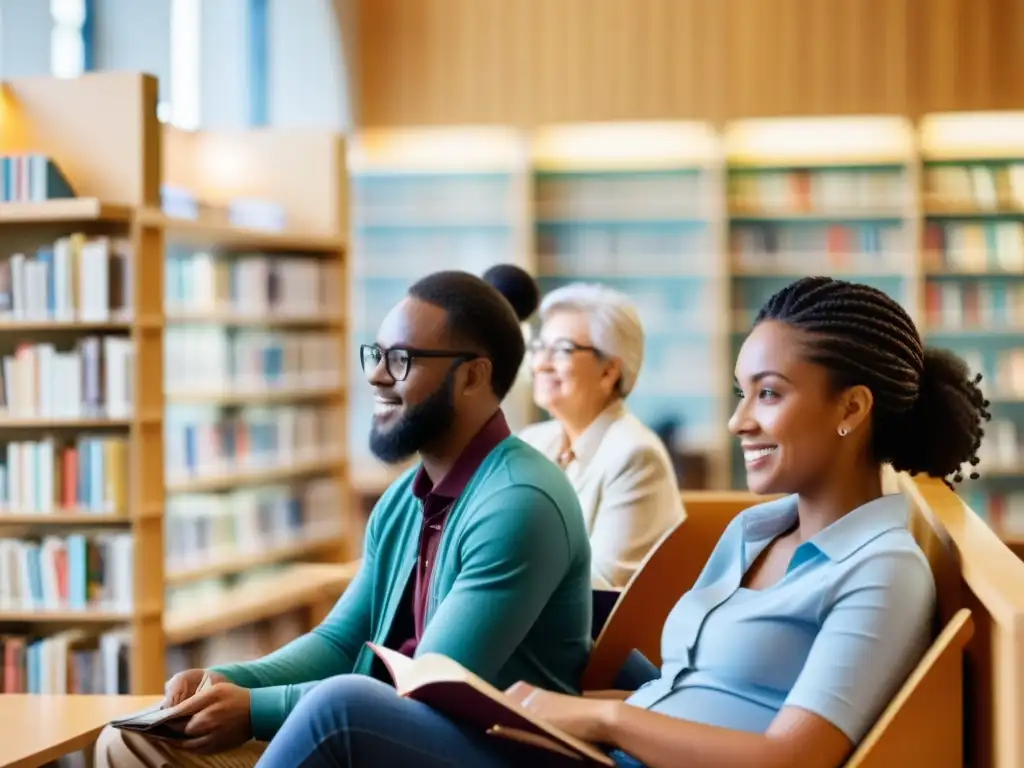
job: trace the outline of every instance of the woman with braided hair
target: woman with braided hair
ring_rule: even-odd
[[[882,492],[881,466],[958,481],[964,464],[975,464],[988,405],[963,362],[950,353],[926,348],[908,314],[886,294],[865,285],[812,276],[787,286],[764,304],[734,366],[738,404],[728,426],[743,447],[748,486],[757,493],[789,495],[745,510],[728,525],[692,589],[680,598],[662,628],[662,667],[627,691],[589,692],[580,698],[516,683],[507,693],[515,703],[571,735],[604,747],[617,766],[832,768],[842,765],[890,701],[930,644],[936,590],[929,565],[907,528],[907,500]],[[305,766],[539,766],[556,755],[488,736],[367,678],[354,678],[334,692],[335,724],[330,735],[310,733],[295,741],[311,745],[300,751],[271,747],[280,765]],[[284,726],[278,738],[300,737],[304,698]]]

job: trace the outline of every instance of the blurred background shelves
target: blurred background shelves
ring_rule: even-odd
[[[992,404],[993,419],[988,425],[978,468],[982,479],[971,484],[965,499],[1009,542],[1024,547],[1024,459],[1021,436],[1024,425],[1024,189],[1024,112],[981,112],[927,114],[920,123],[924,210],[922,255],[925,284],[924,307],[928,342],[954,350],[966,359],[973,370],[984,374],[983,387]]]

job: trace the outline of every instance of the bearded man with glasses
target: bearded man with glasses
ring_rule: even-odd
[[[190,698],[197,703],[186,741],[173,745],[107,727],[97,744],[97,766],[190,766],[249,767],[255,764],[290,765],[338,732],[341,704],[357,698],[369,707],[378,697],[395,694],[367,642],[412,655],[433,652],[448,656],[500,689],[522,680],[549,690],[575,693],[591,647],[590,548],[577,496],[563,472],[539,452],[511,434],[500,406],[523,362],[526,344],[512,303],[485,281],[465,272],[434,273],[417,282],[385,319],[374,342],[360,347],[360,362],[376,397],[369,447],[382,461],[398,462],[418,453],[421,462],[391,484],[370,514],[360,571],[321,626],[260,660],[180,673],[168,683],[168,704]],[[272,739],[288,718],[290,731]]]

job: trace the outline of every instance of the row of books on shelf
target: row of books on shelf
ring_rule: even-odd
[[[168,484],[180,480],[222,476],[230,473],[295,467],[311,462],[329,461],[330,457],[342,455],[345,441],[343,412],[334,408],[290,405],[277,407],[245,407],[229,415],[215,408],[176,406],[168,410],[165,420],[165,473]]]
[[[902,216],[904,207],[910,202],[910,187],[905,169],[827,169],[810,170],[744,169],[730,172],[727,184],[730,209],[740,212],[763,212],[767,214],[812,214],[822,212],[846,212]]]
[[[0,364],[2,380],[0,408],[5,418],[127,418],[132,412],[132,377],[133,345],[130,339],[120,336],[90,336],[77,339],[69,345],[52,343],[18,344],[11,354],[4,355]]]
[[[1003,537],[1024,540],[1024,491],[992,492],[977,494],[968,494],[967,502],[973,510],[985,517],[991,528]]]
[[[45,515],[61,512],[74,512],[84,514],[121,514],[126,512],[128,497],[128,442],[120,436],[82,434],[72,439],[49,437],[35,441],[17,441],[7,443],[0,471],[0,520],[4,513]]]
[[[741,223],[729,229],[729,251],[734,254],[752,255],[802,252],[813,252],[834,257],[842,257],[851,261],[886,256],[894,260],[906,259],[914,250],[912,231],[900,222],[886,223],[863,223],[817,224],[792,226],[775,223]]]
[[[333,261],[290,255],[242,254],[220,254],[175,247],[169,251],[165,260],[164,298],[166,311],[170,314],[229,314],[247,318],[256,317],[306,318],[335,314],[340,316],[344,303],[345,288],[340,265]]]
[[[610,254],[583,255],[572,253],[538,254],[538,275],[543,276],[574,277],[581,279],[618,278],[634,279],[639,278],[681,278],[706,277],[713,274],[714,262],[701,251],[685,253],[666,254],[658,253]]]
[[[22,538],[0,538],[0,610],[83,610],[87,608],[99,608],[112,611],[129,612],[132,606],[133,538],[129,533],[99,533],[90,535],[76,533],[65,536],[47,535],[40,539]]]
[[[164,519],[166,564],[169,571],[198,567],[239,556],[259,554],[301,543],[333,539],[341,534],[342,510],[345,504],[339,484],[331,479],[315,479],[305,483],[235,490],[227,493],[183,494],[170,497],[166,503]]]
[[[1002,163],[966,163],[934,165],[926,165],[924,172],[925,194],[926,204],[960,209],[989,211],[1004,210],[1024,210],[1024,162],[1006,162]]]
[[[165,389],[168,394],[223,392],[258,392],[279,389],[299,389],[316,390],[339,385],[344,364],[341,355],[344,345],[336,334],[317,332],[280,332],[237,330],[217,326],[189,325],[168,328],[164,335],[164,371]]]
[[[0,688],[4,694],[78,694],[123,695],[130,693],[129,660],[131,637],[129,630],[121,629],[97,633],[86,629],[71,629],[44,636],[24,635],[0,635],[0,651],[3,661]]]
[[[1011,282],[987,280],[928,280],[925,289],[925,328],[934,331],[944,330],[953,331],[965,329],[978,330],[1020,329],[1024,334],[1024,282]]]
[[[715,233],[711,227],[664,224],[625,227],[616,225],[567,224],[554,226],[541,225],[536,232],[536,251],[540,258],[550,257],[569,266],[574,264],[594,269],[590,265],[608,266],[615,264],[625,269],[630,269],[637,259],[670,262],[687,258],[707,260],[715,251]]]
[[[119,238],[91,237],[81,233],[75,233],[39,247],[33,255],[15,253],[0,262],[0,319],[17,321],[94,322],[125,321],[131,316],[131,257],[129,241]]]
[[[681,171],[539,174],[534,181],[534,214],[537,220],[585,219],[630,220],[688,218],[704,218],[707,204],[711,197],[706,175],[696,170]]]
[[[933,271],[1011,273],[1024,274],[1024,221],[990,221],[977,223],[951,222],[929,222],[925,227],[923,237],[923,249],[926,256],[926,268]]]
[[[74,197],[74,193],[66,178],[49,156],[38,153],[6,153],[0,156],[0,202],[38,202],[54,199]]]
[[[414,174],[379,176],[364,175],[357,172],[352,175],[352,222],[354,227],[401,226],[413,222],[445,224],[462,222],[503,221],[515,216],[515,187],[512,175],[505,173],[429,174]]]

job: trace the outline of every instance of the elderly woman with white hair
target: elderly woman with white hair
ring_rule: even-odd
[[[562,467],[578,493],[592,547],[592,585],[600,590],[625,586],[655,543],[684,518],[684,511],[671,459],[658,436],[627,409],[624,401],[636,383],[643,360],[644,334],[638,314],[628,296],[605,286],[579,283],[562,287],[546,295],[540,307],[541,329],[528,348],[535,403],[553,416],[552,420],[528,426],[518,435]]]

